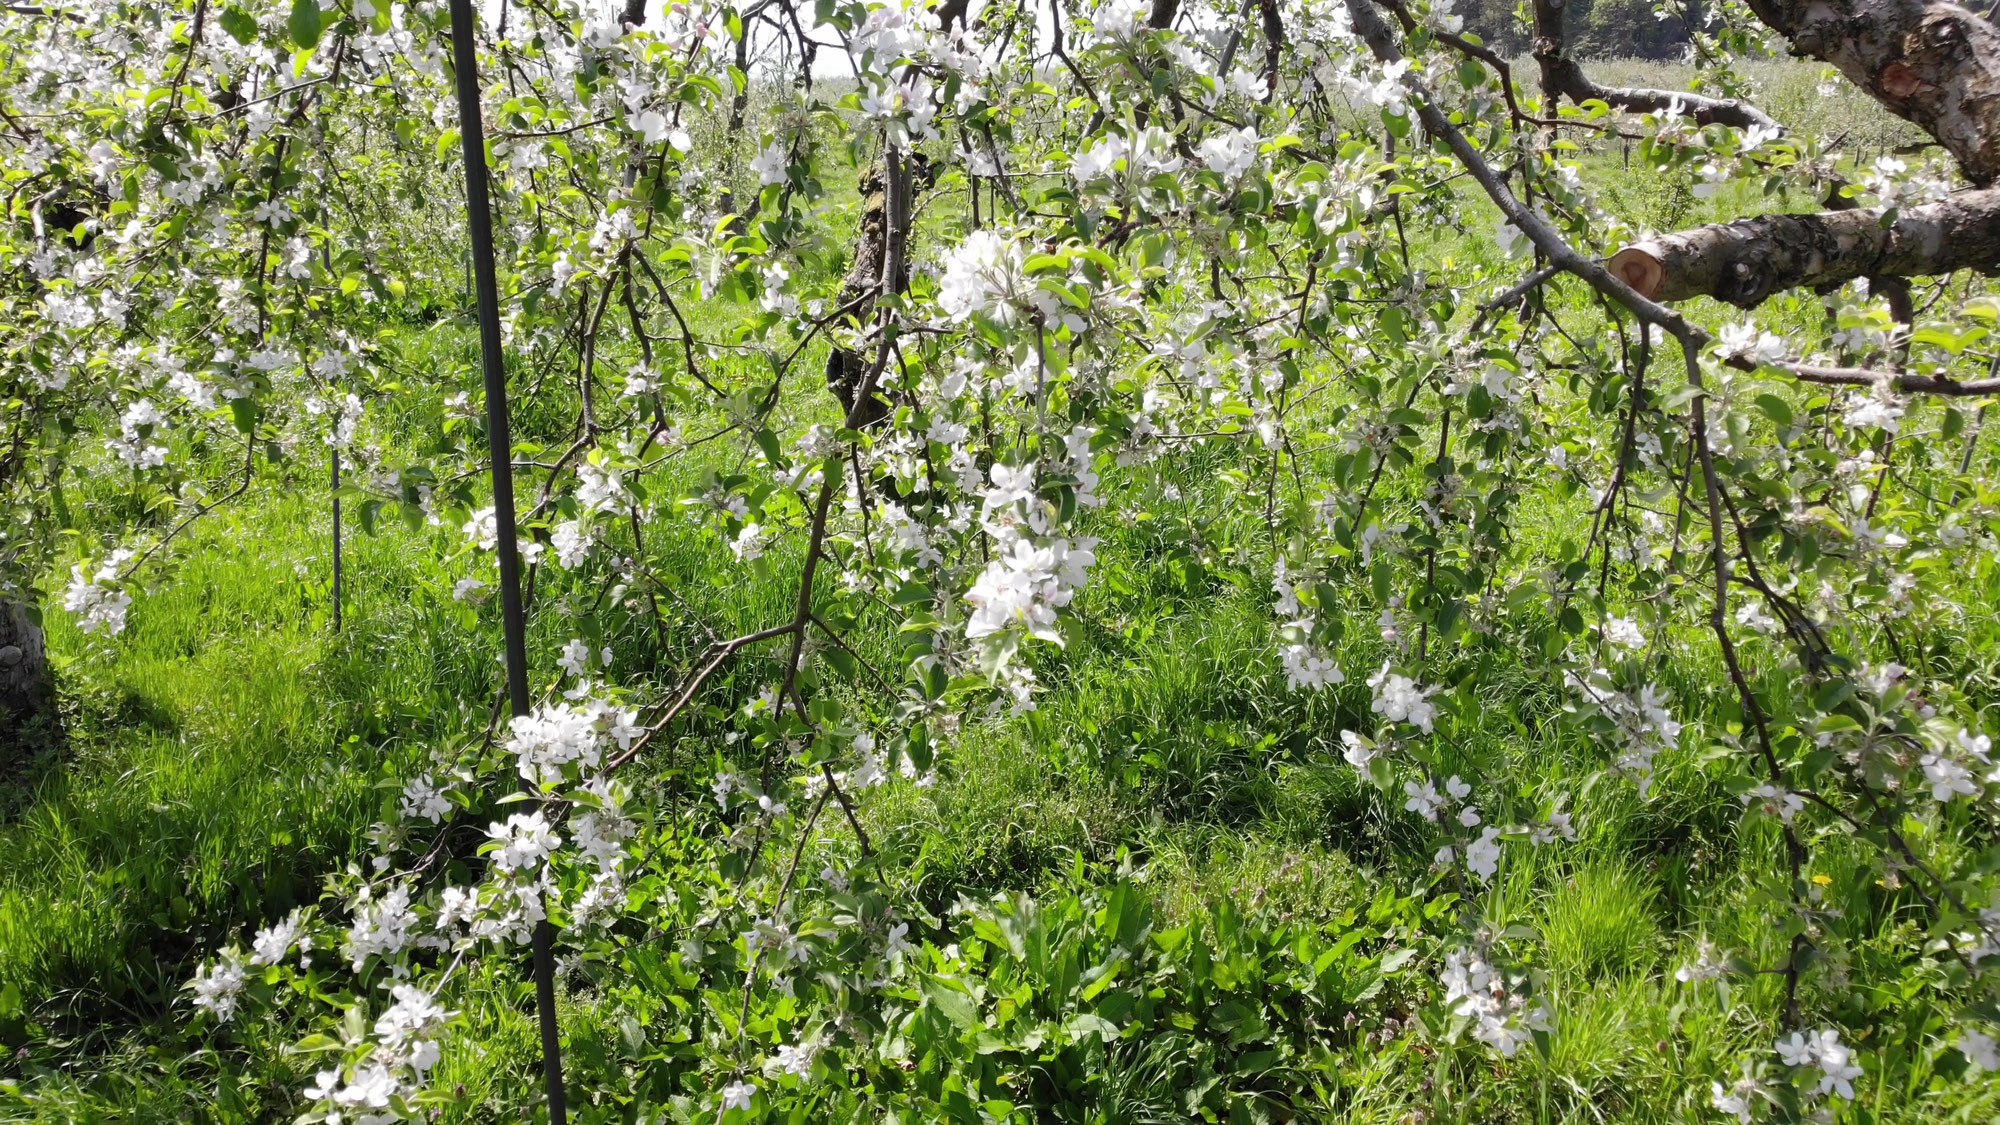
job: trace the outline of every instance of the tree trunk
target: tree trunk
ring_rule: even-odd
[[[907,291],[909,279],[906,250],[909,233],[909,209],[917,193],[930,187],[934,172],[925,156],[913,151],[898,160],[885,159],[870,169],[861,183],[864,207],[852,254],[852,261],[838,296],[843,313],[865,328],[874,322],[877,300],[883,292],[901,294]],[[848,425],[858,429],[873,425],[891,412],[890,402],[869,386],[872,361],[863,353],[835,345],[828,355],[826,380],[847,413]]]
[[[2000,175],[2000,30],[1963,7],[1931,0],[1749,0],[1750,7],[1763,21],[1788,39],[1794,52],[1830,63],[1893,113],[1924,128],[1952,154],[1969,180],[1983,187]]]
[[[13,774],[39,744],[52,740],[57,728],[53,684],[49,671],[42,632],[30,617],[25,604],[0,598],[0,779]]]
[[[1943,274],[1967,267],[1989,272],[2000,269],[2000,187],[1959,192],[1939,202],[1901,210],[1892,224],[1884,227],[1881,212],[1869,210],[1830,211],[1817,214],[1767,215],[1648,239],[1622,249],[1609,262],[1610,271],[1646,297],[1664,302],[1706,295],[1749,309],[1784,288],[1833,286],[1858,277],[1901,277]]]

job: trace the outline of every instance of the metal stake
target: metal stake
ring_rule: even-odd
[[[450,0],[449,7],[455,58],[456,87],[465,170],[466,194],[484,379],[504,632],[506,675],[512,714],[518,718],[530,712],[523,605],[511,465],[511,442],[490,207],[471,0]],[[553,925],[545,919],[537,925],[532,938],[533,966],[550,1125],[567,1125],[554,984]]]
[[[341,458],[338,446],[331,449],[332,525],[332,619],[333,631],[338,635],[342,630],[342,510],[339,489],[341,485]]]

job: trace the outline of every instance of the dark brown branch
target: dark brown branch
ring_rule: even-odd
[[[1941,376],[1899,375],[1887,376],[1881,372],[1866,369],[1827,367],[1802,363],[1788,363],[1783,365],[1786,370],[1801,381],[1820,385],[1866,387],[1873,387],[1886,382],[1894,390],[1909,393],[1923,393],[1957,397],[1972,397],[2000,394],[2000,379],[1983,379],[1960,381]]]
[[[1637,113],[1660,112],[1676,104],[1699,125],[1724,124],[1743,129],[1758,127],[1778,130],[1779,124],[1755,106],[1736,99],[1717,98],[1686,92],[1641,88],[1606,87],[1595,83],[1566,52],[1563,22],[1566,0],[1533,0],[1535,31],[1532,53],[1540,69],[1542,87],[1552,109],[1563,96],[1578,104],[1597,99],[1616,109]]]

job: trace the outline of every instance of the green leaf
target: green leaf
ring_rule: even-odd
[[[1951,440],[1964,430],[1966,419],[1964,413],[1955,407],[1947,407],[1941,430],[1941,435],[1944,440]]]
[[[1788,428],[1793,425],[1794,417],[1789,404],[1777,395],[1769,393],[1758,394],[1754,401],[1758,408],[1777,425],[1781,428]]]
[[[319,42],[322,30],[321,13],[317,0],[294,0],[288,21],[288,28],[293,41],[302,48],[311,49]]]
[[[968,995],[938,978],[928,978],[923,985],[923,992],[930,1002],[935,1007],[953,1024],[963,1030],[969,1031],[982,1027],[976,1002]]]
[[[1117,1025],[1101,1016],[1087,1012],[1079,1012],[1064,1023],[1064,1029],[1074,1041],[1094,1033],[1106,1042],[1114,1041],[1120,1037],[1120,1030]]]
[[[255,42],[258,36],[259,28],[255,18],[238,8],[232,6],[224,9],[219,18],[223,29],[240,44],[247,46]]]

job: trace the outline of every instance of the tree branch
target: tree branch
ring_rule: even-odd
[[[1749,6],[1766,24],[1786,37],[1795,53],[1832,64],[1894,114],[1923,128],[1945,146],[1974,185],[1985,186],[2000,176],[2000,29],[1960,6],[1935,0],[1749,0]]]
[[[1676,339],[1691,357],[1712,342],[1711,336],[1672,309],[1643,294],[1571,245],[1544,217],[1523,205],[1502,180],[1485,156],[1415,83],[1406,78],[1420,122],[1433,138],[1440,139],[1506,217],[1556,267],[1584,281],[1606,297],[1631,310],[1642,322],[1657,326]],[[1957,388],[1984,387],[1984,383],[1960,383],[1949,380],[1924,380],[1878,372],[1823,368],[1782,361],[1771,365],[1811,382],[1862,377],[1870,385],[1886,382],[1913,390],[1935,390],[1939,393],[1980,394],[1993,392]],[[1345,0],[1356,33],[1384,65],[1398,63],[1404,58],[1388,26],[1382,22],[1371,0]],[[1731,366],[1754,371],[1759,365],[1741,357],[1725,360]]]
[[[1989,273],[2000,267],[2000,188],[1961,191],[1937,202],[1901,210],[1887,227],[1879,210],[1767,215],[1647,239],[1620,250],[1609,262],[1611,272],[1641,294],[1656,301],[1673,301],[1709,295],[1748,309],[1780,291],[1794,287],[1830,287],[1861,276],[1933,276],[1971,267]]]
[[[1553,111],[1554,103],[1566,96],[1576,104],[1599,99],[1614,108],[1636,113],[1658,112],[1676,104],[1699,125],[1723,124],[1742,129],[1757,127],[1775,130],[1782,127],[1757,107],[1739,100],[1708,97],[1694,93],[1643,88],[1604,87],[1594,82],[1566,52],[1563,19],[1566,8],[1566,0],[1532,0],[1535,35],[1531,52],[1540,69],[1542,87]]]

